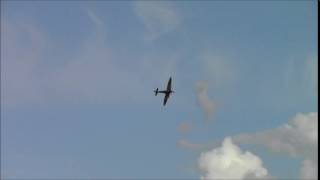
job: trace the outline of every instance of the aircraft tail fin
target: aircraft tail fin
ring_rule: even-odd
[[[157,96],[158,92],[158,88],[153,92],[155,92],[155,96]]]

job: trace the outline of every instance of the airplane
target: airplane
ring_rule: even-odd
[[[163,102],[163,106],[165,106],[169,97],[171,93],[174,93],[174,91],[172,91],[171,86],[172,79],[170,76],[170,78],[167,85],[167,89],[165,90],[159,91],[158,88],[153,92],[155,92],[155,96],[157,96],[158,93],[162,93],[165,94],[164,100]]]

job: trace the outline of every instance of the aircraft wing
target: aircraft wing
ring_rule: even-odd
[[[170,76],[170,78],[167,85],[167,91],[171,91],[171,84],[172,78]]]
[[[170,94],[168,93],[166,93],[164,98],[163,105],[164,106],[165,106],[167,101],[169,98]]]

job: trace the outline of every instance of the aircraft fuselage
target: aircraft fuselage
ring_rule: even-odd
[[[158,93],[160,93],[169,94],[173,92],[174,91],[169,90],[171,91],[165,90],[163,91],[158,91]]]

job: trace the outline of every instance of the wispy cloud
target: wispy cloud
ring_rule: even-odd
[[[140,102],[144,101],[142,94],[147,90],[140,80],[141,76],[137,71],[129,71],[128,67],[121,66],[116,58],[117,56],[111,47],[107,43],[107,35],[100,17],[95,13],[89,10],[88,15],[92,21],[96,24],[97,31],[90,35],[84,42],[78,54],[74,54],[67,64],[56,72],[53,73],[51,77],[56,87],[61,87],[56,91],[58,95],[63,97],[71,102],[84,101],[91,103],[105,103],[120,104],[131,101],[132,102],[139,99]]]
[[[198,103],[203,110],[207,118],[210,118],[212,115],[214,111],[215,106],[213,102],[210,99],[207,93],[208,87],[207,83],[203,81],[199,81],[196,85],[196,87],[197,99]]]
[[[40,70],[41,60],[44,56],[45,49],[48,48],[48,40],[42,31],[27,20],[22,20],[19,22],[12,22],[4,15],[1,22],[1,29],[2,33],[1,44],[4,44],[1,48],[1,62],[2,68],[1,74],[2,94],[2,104],[11,106],[17,104],[25,104],[25,102],[31,102],[35,103],[43,100],[45,95],[43,91],[39,90],[46,84],[41,77],[43,74]]]
[[[188,140],[184,139],[180,140],[177,143],[178,146],[186,149],[193,150],[200,150],[204,148],[205,146],[206,145],[194,143]]]
[[[181,18],[176,11],[172,4],[166,1],[135,1],[133,5],[134,12],[144,25],[146,29],[146,37],[145,35],[146,40],[150,41],[154,40],[158,38],[162,35],[172,31],[178,27],[181,22]]]
[[[191,131],[192,129],[192,124],[188,122],[183,122],[179,124],[177,129],[178,131],[178,132],[182,133],[186,133]]]
[[[217,54],[211,51],[208,50],[203,52],[199,58],[201,59],[203,63],[203,67],[205,74],[213,87],[217,89],[223,89],[225,90],[235,83],[236,71],[236,69],[234,68],[231,60],[225,57],[217,55]]]
[[[265,77],[261,76],[261,81],[259,84],[257,92],[258,92],[262,102],[266,105],[277,110],[291,109],[296,107],[303,103],[313,105],[311,104],[316,104],[316,99],[318,95],[318,67],[318,63],[317,56],[313,55],[309,55],[302,59],[290,58],[292,59],[287,59],[279,69],[272,72],[272,74],[269,74]],[[275,98],[270,98],[271,95]]]
[[[307,94],[311,94],[312,98],[314,96],[318,96],[318,60],[317,56],[311,56],[307,58],[306,59],[304,66],[304,82],[306,82],[306,86]]]
[[[87,104],[104,103],[112,103],[114,104],[138,100],[146,90],[140,80],[141,77],[139,73],[130,71],[119,64],[115,57],[114,51],[106,43],[107,38],[102,20],[97,14],[90,10],[84,12],[94,24],[94,30],[88,36],[84,37],[77,53],[71,53],[62,56],[58,56],[60,61],[65,62],[60,67],[53,67],[46,62],[53,59],[47,55],[52,49],[47,47],[54,47],[54,41],[50,41],[45,31],[32,21],[26,21],[17,19],[14,23],[4,17],[1,26],[3,37],[0,42],[5,45],[2,50],[1,58],[2,60],[2,84],[4,88],[2,95],[4,104],[14,106],[49,103],[78,104],[83,101]],[[140,98],[139,102],[145,100]],[[129,87],[132,90],[128,91]]]
[[[92,10],[88,9],[87,12],[88,16],[92,21],[94,23],[98,26],[100,26],[104,24],[100,17],[97,16],[96,13],[95,14]]]

